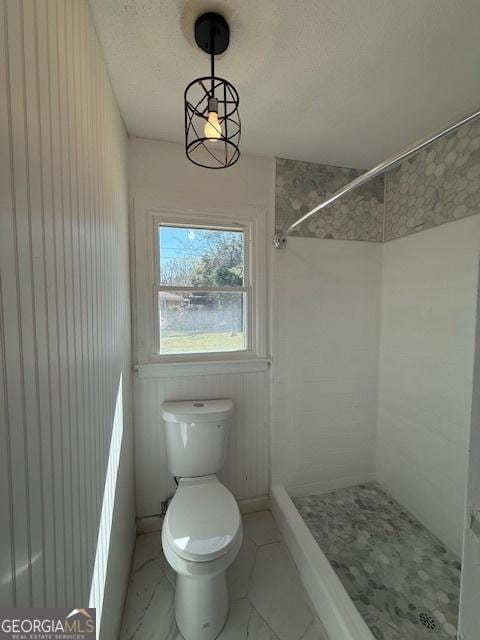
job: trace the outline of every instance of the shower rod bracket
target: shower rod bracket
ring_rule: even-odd
[[[286,237],[280,233],[275,233],[272,239],[272,244],[275,249],[281,249],[285,248],[287,241]]]
[[[302,223],[319,211],[355,189],[363,185],[379,175],[393,168],[406,159],[416,154],[448,133],[452,132],[480,116],[480,110],[478,110],[446,127],[413,144],[372,168],[359,176],[344,186],[294,222],[287,229],[280,233],[276,233],[272,239],[272,244],[275,249],[283,249],[286,245],[286,241],[287,235]]]

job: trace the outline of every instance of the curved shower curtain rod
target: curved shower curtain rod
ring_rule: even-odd
[[[280,249],[285,247],[287,235],[294,229],[317,212],[339,199],[348,193],[361,186],[377,176],[393,167],[409,157],[417,153],[427,146],[449,133],[480,116],[480,110],[473,113],[437,132],[426,137],[389,158],[353,180],[340,189],[293,223],[282,233],[276,233],[273,237],[272,243],[274,248]]]

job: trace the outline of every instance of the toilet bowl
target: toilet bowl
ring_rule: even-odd
[[[211,640],[217,637],[224,625],[228,614],[228,598],[226,582],[226,571],[237,555],[242,542],[242,526],[238,506],[231,493],[213,476],[181,480],[167,512],[162,530],[162,543],[166,559],[176,572],[175,615],[179,629],[186,640]]]
[[[167,509],[162,529],[162,545],[166,559],[176,573],[175,606],[175,617],[180,631],[186,640],[214,640],[220,633],[228,616],[228,597],[226,579],[226,571],[237,555],[242,543],[242,524],[238,506],[232,494],[218,479],[215,474],[224,464],[229,421],[233,411],[232,400],[211,400],[205,401],[166,402],[161,406],[166,428],[167,458],[170,472],[178,479],[178,488]]]

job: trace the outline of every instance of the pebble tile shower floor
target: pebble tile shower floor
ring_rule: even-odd
[[[376,639],[381,640],[449,640],[456,637],[461,566],[457,557],[376,483],[372,482],[319,495],[293,498],[294,503],[314,537],[325,554]]]

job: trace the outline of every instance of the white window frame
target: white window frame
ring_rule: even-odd
[[[137,269],[135,299],[137,319],[134,323],[137,335],[138,361],[145,363],[187,363],[236,362],[265,358],[267,341],[266,336],[266,211],[261,209],[209,210],[176,210],[169,207],[161,208],[146,207],[147,256],[149,269]],[[245,271],[244,288],[231,288],[236,291],[246,290],[247,299],[247,345],[245,350],[174,354],[161,354],[157,351],[159,347],[158,282],[159,267],[158,256],[158,227],[161,225],[198,228],[214,228],[230,230],[240,230],[244,231]],[[139,286],[138,276],[149,271],[147,289]],[[148,312],[148,322],[139,321],[144,312]],[[136,264],[141,267],[142,258],[137,253]],[[143,326],[145,335],[138,335]]]

